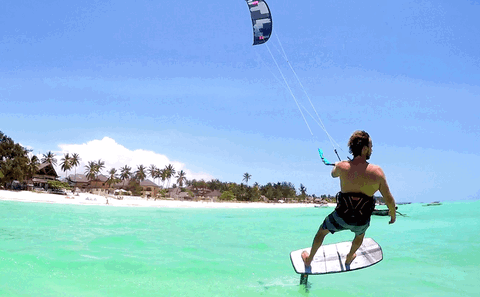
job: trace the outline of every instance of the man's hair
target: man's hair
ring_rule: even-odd
[[[362,130],[358,130],[354,132],[350,138],[348,143],[349,151],[355,157],[361,155],[361,154],[363,147],[367,146],[368,147],[370,143],[371,139],[368,133]]]

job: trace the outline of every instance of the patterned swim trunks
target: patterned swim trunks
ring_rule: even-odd
[[[366,232],[370,224],[370,219],[366,224],[359,226],[357,226],[348,224],[339,216],[338,215],[336,211],[334,211],[329,215],[327,216],[321,226],[321,228],[328,230],[333,234],[334,233],[338,231],[349,230],[357,235],[360,235]]]

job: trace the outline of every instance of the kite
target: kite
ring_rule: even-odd
[[[246,0],[248,6],[250,11],[252,22],[253,27],[254,39],[253,45],[263,44],[270,38],[272,31],[272,20],[270,11],[268,6],[266,2],[262,0]]]

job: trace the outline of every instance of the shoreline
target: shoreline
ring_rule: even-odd
[[[276,203],[254,202],[218,202],[196,201],[162,200],[149,200],[139,197],[124,196],[123,201],[108,197],[108,204],[106,204],[107,198],[103,196],[87,193],[78,193],[78,195],[63,195],[44,193],[39,193],[28,191],[16,191],[0,190],[0,201],[13,201],[35,203],[51,203],[77,205],[98,205],[114,207],[146,207],[169,208],[224,208],[226,209],[235,208],[303,208],[314,207],[320,204],[308,203]],[[335,203],[328,203],[326,207],[335,207]]]

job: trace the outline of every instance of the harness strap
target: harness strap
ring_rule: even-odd
[[[339,192],[337,195],[337,205],[336,210],[338,214],[347,224],[359,226],[368,223],[371,215],[375,206],[375,200],[373,197],[366,195],[362,193],[345,193]]]

